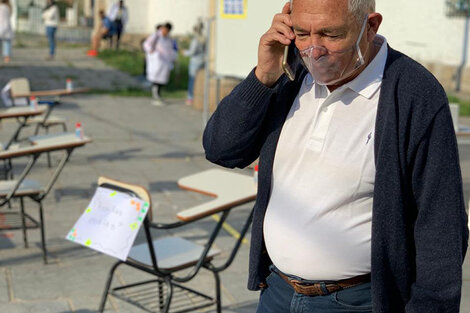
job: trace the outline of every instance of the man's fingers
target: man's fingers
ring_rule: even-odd
[[[284,35],[277,32],[269,32],[264,35],[263,36],[261,41],[264,42],[265,45],[270,46],[274,45],[279,43],[283,45],[288,45],[292,42],[291,41],[290,39],[285,37]]]
[[[290,6],[290,2],[286,2],[282,10],[282,13],[285,14],[290,14],[291,12]]]
[[[273,19],[272,24],[273,25],[277,23],[281,23],[285,24],[290,27],[292,27],[292,23],[291,20],[290,15],[281,13],[279,13],[275,15]]]
[[[273,25],[272,25],[271,29],[267,32],[277,32],[282,34],[286,37],[291,40],[295,39],[295,35],[291,28],[285,24],[281,23],[277,23]]]

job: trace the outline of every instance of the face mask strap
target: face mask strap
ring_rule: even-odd
[[[363,64],[364,64],[364,59],[359,45],[365,30],[367,23],[368,18],[368,14],[366,14],[361,30],[361,31],[356,43],[356,49],[358,53],[360,63]]]

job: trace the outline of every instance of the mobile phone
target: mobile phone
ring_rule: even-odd
[[[285,46],[284,51],[284,53],[282,63],[282,67],[285,73],[290,80],[293,81],[295,80],[296,73],[294,72],[296,60],[297,57],[295,49],[296,49],[294,40],[293,40],[289,46]],[[290,11],[292,11],[292,0],[290,0]]]
[[[282,63],[282,67],[284,71],[288,78],[292,81],[296,80],[295,79],[296,74],[294,70],[296,67],[296,63],[298,62],[297,57],[295,42],[293,40],[290,45],[285,47],[284,49],[284,53]]]

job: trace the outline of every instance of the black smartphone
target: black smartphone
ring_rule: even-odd
[[[298,59],[297,49],[293,40],[290,45],[285,47],[284,52],[284,54],[282,63],[282,67],[284,71],[288,78],[292,81],[294,81],[296,76],[295,69],[297,67]]]

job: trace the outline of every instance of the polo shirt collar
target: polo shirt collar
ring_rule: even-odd
[[[384,70],[388,53],[387,48],[387,43],[386,39],[382,36],[376,35],[382,42],[383,40],[380,50],[368,66],[353,80],[344,85],[348,87],[348,88],[365,97],[370,99],[380,87],[382,82]]]

